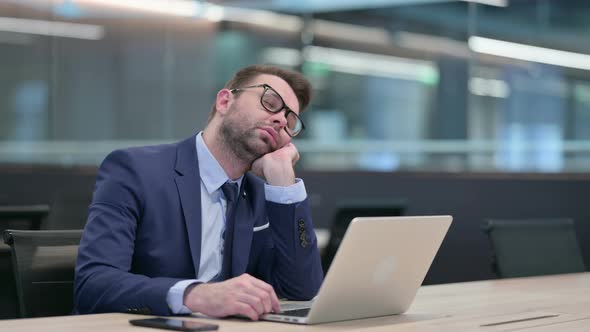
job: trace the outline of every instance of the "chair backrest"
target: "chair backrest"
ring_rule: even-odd
[[[0,233],[2,235],[5,229],[23,229],[32,230],[39,229],[48,216],[50,211],[50,206],[45,204],[29,205],[6,205],[2,204],[0,207]],[[0,245],[0,283],[3,287],[3,291],[0,294],[0,319],[8,319],[18,317],[18,299],[14,274],[11,262],[11,248],[2,242]]]
[[[488,220],[484,228],[490,239],[492,248],[494,253],[493,266],[500,278],[518,277],[566,273],[582,272],[586,269],[577,240],[573,220],[569,219],[540,219],[538,220]]]
[[[12,263],[16,282],[20,317],[38,317],[70,314],[73,307],[73,286],[75,263],[79,244],[82,234],[82,230],[39,230],[35,231],[19,230],[5,230],[4,235],[4,242],[11,246]]]
[[[325,273],[327,272],[330,265],[348,227],[351,221],[356,217],[374,217],[397,216],[402,216],[406,208],[406,201],[380,202],[369,201],[363,202],[358,201],[356,202],[346,202],[338,205],[330,230],[330,236],[327,244],[322,253],[322,266]]]
[[[31,229],[36,230],[40,229],[41,223],[49,214],[50,210],[50,205],[38,204],[40,205],[0,205],[0,219],[2,222],[0,226],[2,230],[7,229]]]

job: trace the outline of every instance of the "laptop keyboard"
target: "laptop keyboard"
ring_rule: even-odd
[[[283,311],[279,314],[281,315],[299,317],[306,317],[308,314],[311,308],[304,308],[302,309],[298,309]]]

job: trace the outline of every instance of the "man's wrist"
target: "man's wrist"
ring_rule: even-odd
[[[195,287],[196,287],[203,284],[199,283],[196,283],[191,285],[186,288],[183,297],[183,305],[191,309],[191,311],[198,311],[193,309],[198,306],[196,306],[194,302],[194,299],[199,298],[194,296],[189,296]]]
[[[265,179],[267,184],[275,186],[287,187],[295,184],[295,176],[294,171],[291,164],[282,167],[278,169],[273,169],[265,172]]]
[[[168,292],[166,296],[166,300],[170,309],[173,314],[183,314],[190,313],[190,310],[183,304],[187,288],[201,282],[199,280],[191,279],[186,280],[181,280],[171,287]]]
[[[282,187],[287,187],[292,185],[295,184],[295,178],[294,176],[291,178],[284,178],[280,177],[269,179],[271,178],[267,178],[266,184],[273,186]]]

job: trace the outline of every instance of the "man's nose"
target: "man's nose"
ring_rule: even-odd
[[[281,128],[282,128],[286,127],[287,123],[286,114],[286,109],[283,109],[273,114],[271,118],[273,123],[279,124]]]

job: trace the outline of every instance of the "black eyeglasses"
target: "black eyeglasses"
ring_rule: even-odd
[[[285,116],[287,123],[285,130],[289,136],[294,137],[303,131],[305,127],[301,119],[296,113],[286,106],[282,98],[272,87],[267,84],[258,84],[260,85],[246,86],[248,87],[230,89],[230,92],[234,93],[246,89],[262,87],[265,88],[260,98],[260,102],[264,109],[272,113],[277,113],[285,109]]]

